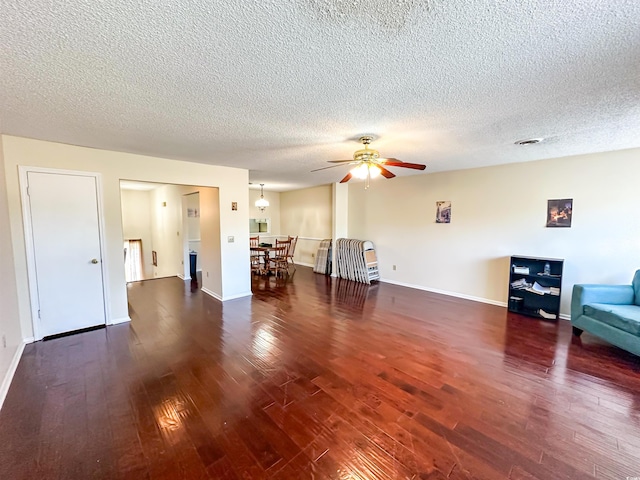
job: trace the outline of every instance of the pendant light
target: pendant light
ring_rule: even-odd
[[[264,212],[267,206],[268,208],[269,204],[269,201],[264,198],[263,190],[264,184],[260,184],[261,188],[261,194],[259,199],[255,202],[255,206],[259,209],[260,212]]]

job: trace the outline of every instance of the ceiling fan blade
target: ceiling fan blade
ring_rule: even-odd
[[[390,171],[380,165],[378,165],[378,169],[379,168],[382,175],[388,179],[393,178],[397,175],[394,174]]]
[[[381,163],[387,166],[401,167],[419,170],[425,170],[427,165],[404,162],[400,161],[396,159],[384,159]]]
[[[352,173],[350,172],[338,183],[345,183],[349,181],[352,177]]]
[[[344,165],[333,165],[331,166],[324,167],[317,169],[316,169],[310,171],[313,172],[328,169],[342,166]]]
[[[340,160],[328,161],[328,163],[343,163],[352,162],[357,163],[352,159],[348,159],[350,160]]]

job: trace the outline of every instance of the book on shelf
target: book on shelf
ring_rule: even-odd
[[[551,292],[550,287],[544,287],[539,284],[535,281],[532,286],[529,288],[527,290],[533,293],[535,293],[541,295],[550,294]]]
[[[526,281],[526,279],[522,278],[523,279],[516,280],[512,282],[511,283],[511,288],[514,289],[527,289],[531,287],[531,284]]]
[[[557,315],[552,313],[549,313],[543,310],[544,309],[539,309],[538,313],[539,313],[540,316],[546,319],[556,319],[557,317]]]
[[[529,267],[523,266],[519,266],[513,265],[513,272],[517,274],[522,274],[529,275],[530,272]]]

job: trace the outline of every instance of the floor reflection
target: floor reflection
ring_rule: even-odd
[[[285,478],[483,478],[487,479],[528,478],[567,480],[590,478],[604,464],[608,478],[626,478],[636,464],[640,424],[640,370],[637,359],[588,335],[574,340],[568,321],[548,322],[506,313],[504,308],[384,283],[368,285],[313,274],[310,268],[299,267],[294,281],[278,284],[275,278],[253,280],[254,295],[221,302],[175,277],[130,285],[131,323],[26,346],[0,416],[0,439],[0,468],[3,478],[218,478],[280,479]]]
[[[504,344],[505,362],[511,359],[522,360],[546,367],[553,366],[556,355],[556,343],[558,336],[558,323],[534,318],[507,312],[506,317]]]

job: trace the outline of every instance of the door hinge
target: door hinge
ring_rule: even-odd
[[[41,312],[42,311],[38,310],[38,318],[41,319]]]

